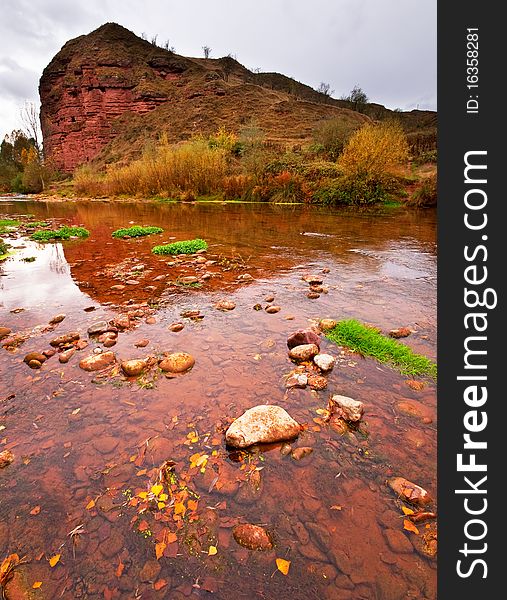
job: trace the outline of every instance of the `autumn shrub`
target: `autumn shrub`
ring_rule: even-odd
[[[92,197],[95,197],[104,195],[106,191],[105,183],[103,174],[100,174],[88,166],[84,165],[75,170],[73,179],[75,191],[80,194]]]
[[[225,200],[244,199],[248,194],[254,185],[254,181],[251,175],[239,174],[241,175],[230,175],[223,178],[222,187],[223,196]]]
[[[342,117],[338,118],[328,119],[323,121],[318,124],[314,132],[313,136],[315,148],[319,148],[332,160],[336,160],[342,151],[346,143],[352,134],[357,128],[356,122],[349,122]]]
[[[382,182],[387,174],[391,173],[407,162],[409,157],[409,150],[406,137],[400,125],[395,122],[384,122],[377,124],[369,123],[363,126],[351,136],[338,160],[338,165],[346,176]]]
[[[261,199],[277,203],[287,202],[292,203],[305,202],[309,197],[309,191],[307,185],[304,180],[300,175],[285,171],[277,175],[271,176],[266,178],[261,187]]]
[[[437,179],[436,174],[427,178],[423,183],[420,188],[418,188],[407,202],[408,205],[420,208],[426,208],[435,207],[437,204]]]

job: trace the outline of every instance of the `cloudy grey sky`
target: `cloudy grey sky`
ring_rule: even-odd
[[[0,0],[0,137],[20,125],[20,109],[26,100],[38,102],[38,80],[43,69],[67,40],[89,32],[108,21],[117,22],[140,35],[144,32],[150,39],[157,34],[159,43],[168,39],[178,53],[189,56],[202,56],[202,45],[212,47],[212,58],[232,53],[246,67],[283,73],[313,87],[324,81],[330,84],[336,98],[348,93],[357,83],[372,100],[392,108],[413,109],[436,109],[436,0],[128,0]]]

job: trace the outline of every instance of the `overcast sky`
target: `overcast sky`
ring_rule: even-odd
[[[20,110],[26,100],[38,102],[38,81],[43,69],[67,40],[90,32],[105,22],[114,21],[139,34],[145,33],[150,39],[157,34],[159,44],[168,40],[178,53],[188,56],[202,56],[202,45],[211,47],[211,57],[219,57],[232,53],[247,68],[281,72],[315,88],[322,82],[329,83],[337,99],[358,84],[367,94],[370,100],[392,108],[410,109],[415,108],[436,110],[436,0],[141,0],[0,0],[0,137],[21,125]]]

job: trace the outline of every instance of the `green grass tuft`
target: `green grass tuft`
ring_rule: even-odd
[[[57,230],[40,230],[35,232],[30,236],[33,241],[46,242],[54,240],[67,240],[73,237],[77,237],[84,238],[89,236],[90,232],[86,229],[82,227],[68,226],[63,226]]]
[[[30,222],[26,224],[26,227],[31,229],[34,228],[40,228],[49,226],[49,223],[44,221],[33,221],[35,222]]]
[[[136,225],[128,228],[122,228],[117,230],[112,233],[112,236],[116,238],[140,237],[155,234],[161,233],[165,230],[159,227],[149,226],[145,227]]]
[[[152,250],[153,254],[165,255],[192,254],[198,251],[207,249],[208,245],[204,240],[198,238],[193,240],[187,240],[164,245],[155,246]]]
[[[389,364],[405,375],[415,376],[420,375],[428,375],[436,380],[437,374],[437,365],[425,356],[414,353],[409,347],[391,338],[384,336],[375,329],[367,326],[353,319],[338,322],[335,328],[325,333],[326,337],[337,344],[345,346],[360,354],[374,358],[380,362]]]

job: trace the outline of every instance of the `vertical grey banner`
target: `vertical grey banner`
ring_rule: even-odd
[[[505,227],[502,217],[506,191],[500,191],[500,161],[506,151],[497,149],[505,127],[502,114],[503,102],[499,91],[502,81],[502,66],[506,53],[500,37],[498,15],[494,14],[493,3],[464,1],[459,3],[440,2],[438,20],[438,103],[439,125],[438,148],[439,207],[438,344],[439,371],[438,400],[439,534],[438,587],[440,600],[503,597],[499,566],[505,532],[499,483],[505,469],[494,461],[503,458],[500,431],[505,413],[505,395],[502,375],[504,355],[500,342],[505,327],[503,309],[505,294]]]

